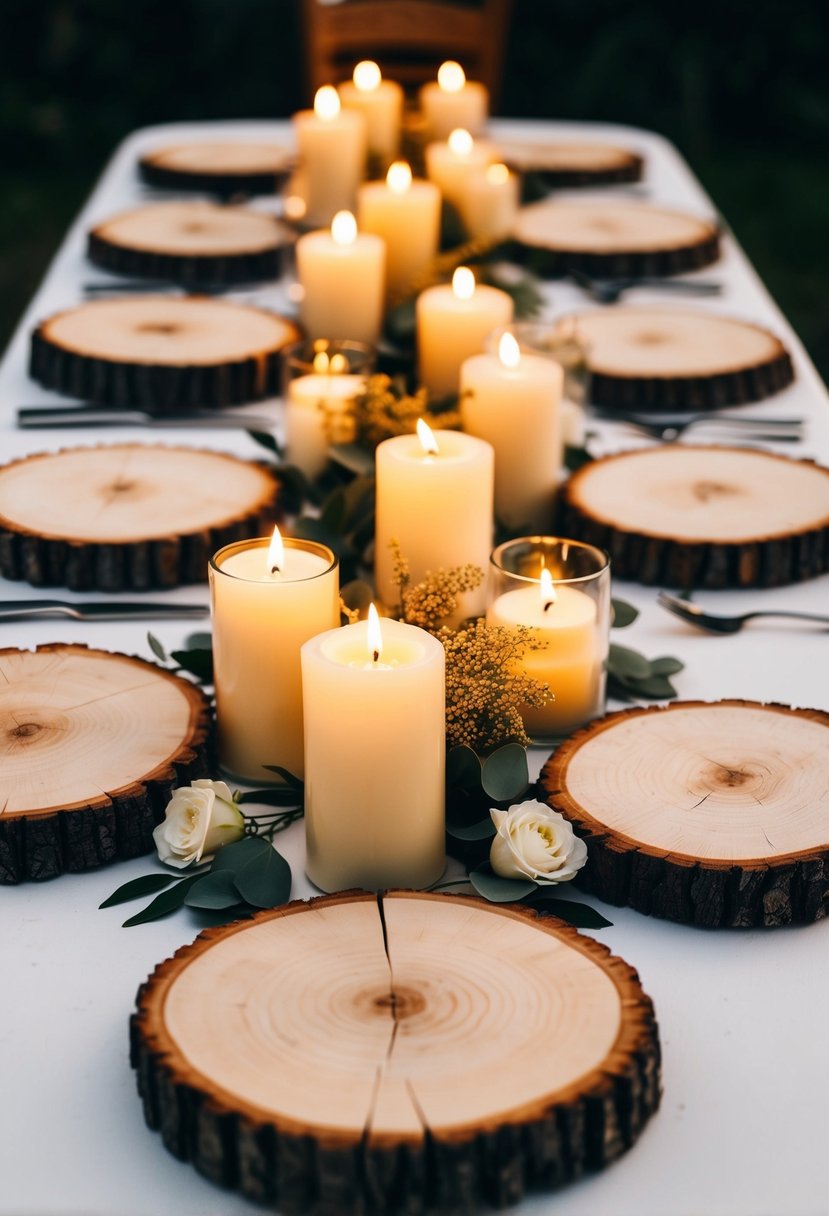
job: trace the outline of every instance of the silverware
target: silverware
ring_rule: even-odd
[[[21,407],[17,412],[16,417],[18,428],[29,429],[41,427],[130,425],[159,427],[270,430],[276,425],[274,419],[262,416],[211,410],[195,410],[182,414],[155,415],[139,409],[126,409],[83,405],[63,407]]]
[[[93,601],[72,603],[67,601],[43,599],[43,600],[0,601],[0,619],[5,620],[26,618],[63,616],[84,621],[160,619],[158,618],[187,619],[205,617],[209,611],[208,605],[170,603],[147,601]]]
[[[635,288],[643,288],[697,297],[707,297],[721,294],[722,286],[719,282],[704,280],[677,279],[654,277],[631,277],[597,278],[578,270],[572,270],[568,277],[592,299],[599,303],[606,304],[616,303],[626,292]]]
[[[829,626],[829,616],[795,611],[777,610],[754,611],[738,615],[726,616],[706,612],[692,602],[680,598],[663,591],[658,594],[657,601],[659,605],[688,623],[711,633],[732,634],[740,631],[746,622],[760,618],[783,618],[814,622]]]
[[[632,412],[609,409],[594,409],[592,414],[599,419],[625,424],[652,438],[667,442],[675,441],[686,431],[694,427],[705,426],[718,426],[728,428],[749,438],[785,442],[796,442],[801,440],[804,420],[796,417],[774,418],[754,416],[719,414],[708,412],[673,414],[661,413],[657,414]]]

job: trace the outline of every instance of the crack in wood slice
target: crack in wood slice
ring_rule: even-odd
[[[829,569],[829,470],[808,460],[797,460],[755,449],[677,444],[620,453],[590,462],[572,475],[561,491],[558,522],[562,533],[607,550],[615,577],[683,588],[720,588],[783,585],[818,576]]]
[[[708,927],[750,927],[812,922],[824,918],[829,894],[829,794],[824,776],[829,769],[829,713],[736,700],[714,702],[677,702],[664,707],[636,708],[611,714],[569,737],[545,764],[539,781],[549,804],[569,819],[588,846],[588,862],[579,876],[579,884],[612,904],[629,906],[646,914]]]
[[[676,274],[700,268],[716,261],[720,254],[720,233],[716,222],[685,213],[656,208],[648,204],[624,201],[569,203],[546,200],[521,208],[513,229],[514,252],[538,274],[552,277],[579,270],[589,274],[628,276]]]
[[[642,156],[628,149],[612,145],[569,143],[527,143],[510,141],[500,145],[502,159],[513,170],[534,175],[550,186],[567,187],[633,182],[641,180],[644,162]]]
[[[163,147],[144,154],[139,161],[139,174],[148,184],[166,189],[174,188],[208,192],[224,197],[235,194],[275,194],[284,186],[295,166],[296,156],[289,148],[273,143],[242,141],[211,141]]]
[[[120,213],[92,229],[88,237],[88,255],[91,261],[117,274],[153,279],[167,279],[192,287],[229,284],[279,278],[283,270],[284,251],[293,238],[287,229],[271,216],[247,208],[223,206],[201,201],[173,201],[157,203]]]
[[[138,407],[154,414],[207,408],[219,408],[273,395],[279,391],[280,353],[286,345],[297,340],[300,333],[294,323],[271,312],[210,297],[148,296],[95,300],[53,315],[41,323],[32,334],[30,375],[46,386],[81,399],[121,407]]]
[[[211,1179],[285,1212],[368,1213],[472,1212],[483,1202],[504,1206],[539,1188],[556,1186],[613,1161],[634,1142],[660,1101],[659,1041],[652,1007],[630,966],[564,923],[521,908],[490,905],[475,898],[400,891],[377,896],[356,892],[298,902],[222,929],[209,930],[157,969],[140,991],[131,1027],[132,1058],[148,1124],[161,1132],[166,1147]]]
[[[794,367],[788,351],[774,334],[762,327],[733,318],[700,313],[688,310],[623,306],[573,314],[557,323],[564,333],[575,327],[588,352],[587,361],[591,376],[590,396],[593,403],[612,409],[678,409],[707,410],[759,400],[784,389],[795,379]]]
[[[201,689],[145,660],[82,646],[56,643],[29,651],[10,649],[0,651],[0,883],[50,879],[63,873],[84,871],[141,855],[153,849],[152,834],[176,786],[210,774],[212,762],[212,728],[209,702]]]
[[[206,582],[209,559],[219,548],[234,541],[264,535],[280,517],[280,483],[271,467],[214,451],[157,445],[121,444],[34,454],[0,467],[0,575],[40,586],[65,586],[73,590],[145,590]]]

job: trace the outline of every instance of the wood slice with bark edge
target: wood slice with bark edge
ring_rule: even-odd
[[[660,1101],[659,1044],[653,1009],[633,970],[605,947],[555,919],[469,897],[398,891],[379,896],[355,891],[296,903],[203,934],[160,966],[140,990],[131,1026],[131,1055],[148,1125],[160,1131],[166,1147],[210,1179],[284,1212],[369,1213],[472,1212],[482,1201],[501,1206],[519,1201],[527,1190],[556,1186],[613,1161],[634,1142]]]
[[[538,143],[510,141],[500,146],[501,158],[515,172],[531,174],[550,187],[573,187],[635,182],[641,181],[644,163],[643,156],[629,149],[611,145],[571,143]]]
[[[151,295],[90,301],[47,318],[32,332],[30,375],[48,388],[91,402],[129,408],[135,406],[155,415],[238,404],[279,393],[281,349],[301,336],[293,322],[265,310],[208,297],[194,296]]]
[[[565,275],[574,270],[597,276],[667,276],[697,269],[715,262],[720,256],[720,231],[715,221],[685,213],[657,208],[646,203],[618,200],[574,203],[545,200],[520,209],[513,228],[511,245],[515,255],[539,275],[550,277]]]
[[[214,552],[229,542],[264,535],[280,517],[280,483],[271,467],[219,452],[181,447],[129,443],[116,445],[74,448],[26,456],[0,467],[0,573],[5,578],[27,581],[36,586],[65,586],[78,592],[95,589],[109,592],[156,589],[206,581],[208,561]]]
[[[142,155],[138,165],[140,175],[147,184],[165,189],[180,189],[209,192],[222,197],[238,194],[277,194],[284,186],[295,166],[296,156],[290,149],[275,143],[243,141],[213,141],[162,147]]]
[[[286,248],[293,240],[292,234],[273,217],[247,208],[222,206],[208,202],[187,200],[156,203],[119,213],[91,230],[88,237],[87,255],[92,262],[116,274],[152,279],[167,279],[194,288],[280,278]]]
[[[208,699],[198,687],[141,658],[58,642],[32,651],[0,649],[0,875],[0,884],[49,879],[66,872],[80,872],[148,853],[153,847],[152,830],[162,818],[173,788],[210,774],[212,763],[211,715]]]
[[[576,471],[562,487],[558,507],[560,532],[608,551],[614,576],[643,583],[685,588],[771,587],[811,579],[829,570],[829,470],[809,460],[797,460],[757,449],[674,444],[619,453],[592,461]]]
[[[588,351],[587,360],[591,375],[590,401],[605,408],[669,410],[686,409],[697,411],[761,400],[789,386],[795,375],[791,357],[781,341],[768,329],[738,319],[688,310],[622,306],[571,314],[557,324],[576,328]]]
[[[662,918],[709,927],[751,927],[813,922],[824,917],[829,893],[829,805],[825,777],[829,764],[829,713],[737,700],[714,702],[675,702],[663,707],[634,708],[606,715],[563,742],[542,768],[539,784],[549,804],[564,815],[588,845],[588,862],[579,875],[579,885],[607,901]]]

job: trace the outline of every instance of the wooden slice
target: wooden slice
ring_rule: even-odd
[[[545,765],[539,780],[549,803],[569,819],[588,845],[588,861],[578,880],[602,899],[659,917],[706,926],[771,926],[822,919],[829,894],[829,713],[727,699],[710,705],[702,702],[674,703],[662,708],[637,708],[608,715],[565,740]]]
[[[265,534],[278,516],[279,484],[271,468],[219,452],[134,443],[34,454],[0,467],[0,572],[5,578],[25,580],[37,586],[60,585],[75,590],[143,590],[206,581],[208,560],[217,549],[232,541]]]
[[[792,359],[780,340],[767,329],[738,319],[688,310],[625,306],[587,311],[561,319],[560,326],[575,326],[588,351],[588,363],[591,373],[591,401],[606,408],[706,410],[758,400],[780,391],[794,380]]]
[[[219,408],[271,395],[279,391],[280,350],[300,337],[295,324],[268,311],[208,297],[148,296],[95,300],[53,315],[41,323],[32,334],[30,374],[45,386],[89,401],[121,407],[138,407],[156,414],[199,408]]]
[[[158,968],[140,992],[132,1027],[132,1058],[148,1124],[161,1132],[166,1148],[213,1180],[286,1212],[371,1213],[471,1212],[482,1202],[502,1206],[519,1201],[529,1187],[554,1186],[611,1162],[633,1143],[659,1102],[659,1045],[652,1007],[632,969],[602,946],[559,921],[512,906],[494,906],[474,898],[400,891],[379,896],[355,892],[295,903],[231,926],[209,930]]]
[[[639,181],[643,175],[643,156],[620,146],[586,143],[538,143],[511,141],[500,146],[502,159],[514,171],[533,175],[552,187],[575,187]]]
[[[523,208],[519,212],[513,231],[519,254],[538,274],[554,276],[580,270],[590,274],[630,276],[675,274],[705,266],[718,259],[720,234],[716,222],[689,214],[661,209],[642,202],[620,201],[571,203],[546,200]]]
[[[608,550],[614,575],[647,584],[713,588],[782,585],[817,576],[829,568],[829,470],[808,460],[796,460],[755,449],[677,444],[621,453],[591,462],[573,474],[561,492],[561,532]]]
[[[149,184],[167,189],[183,189],[209,192],[222,196],[237,194],[272,194],[281,189],[295,166],[295,154],[289,149],[276,143],[243,141],[213,141],[162,147],[146,154],[139,161],[139,174]]]
[[[244,207],[230,207],[199,201],[173,201],[153,204],[121,213],[94,228],[88,236],[88,257],[95,263],[115,273],[153,279],[168,279],[193,287],[279,278],[282,271],[283,253],[291,237],[287,229],[271,216]]]
[[[0,649],[0,883],[48,879],[63,873],[87,870],[152,851],[152,829],[162,818],[173,787],[209,775],[209,703],[199,688],[144,660],[72,644],[52,644],[33,651]]]

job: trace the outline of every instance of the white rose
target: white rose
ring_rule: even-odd
[[[176,789],[166,809],[165,820],[155,828],[153,835],[160,861],[179,869],[211,859],[218,849],[241,838],[244,833],[244,818],[225,781],[196,780],[191,786]]]
[[[571,824],[559,813],[539,801],[527,801],[513,806],[507,811],[491,809],[490,813],[497,832],[490,850],[490,863],[494,872],[504,878],[529,878],[540,884],[554,884],[572,879],[587,859],[586,844],[574,834]]]

